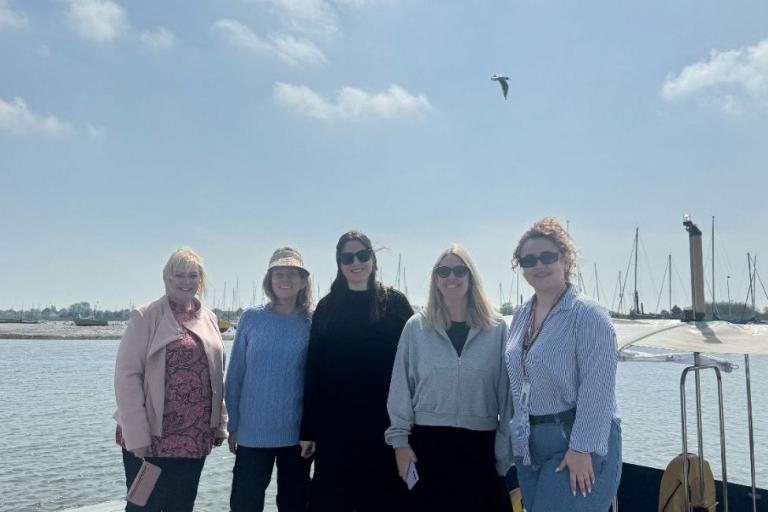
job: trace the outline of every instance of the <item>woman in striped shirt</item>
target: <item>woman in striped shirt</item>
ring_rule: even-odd
[[[617,363],[616,338],[612,323],[604,308],[577,293],[569,281],[575,262],[576,251],[567,232],[555,218],[547,217],[538,222],[523,235],[515,250],[513,264],[521,267],[525,280],[535,289],[535,295],[515,315],[507,342],[506,359],[515,412],[510,426],[515,464],[527,512],[607,511],[618,488],[621,471],[621,434],[615,395],[615,379]]]

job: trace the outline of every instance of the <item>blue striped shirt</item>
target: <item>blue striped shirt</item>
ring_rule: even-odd
[[[612,419],[618,420],[618,410],[615,397],[615,383],[617,364],[617,351],[616,336],[610,317],[602,306],[580,295],[570,285],[561,299],[551,310],[525,360],[525,374],[531,388],[528,408],[524,407],[520,400],[522,381],[522,348],[531,317],[533,301],[526,302],[515,315],[509,333],[505,355],[514,405],[514,413],[510,426],[514,456],[523,458],[523,464],[531,464],[529,440],[530,434],[529,415],[553,414],[576,408],[576,416],[572,430],[569,445],[574,450],[606,455]]]
[[[297,445],[303,406],[304,378],[310,326],[310,321],[297,313],[287,315],[275,314],[266,306],[246,309],[240,318],[225,381],[225,398],[229,414],[228,431],[237,433],[237,442],[245,447],[270,448]]]

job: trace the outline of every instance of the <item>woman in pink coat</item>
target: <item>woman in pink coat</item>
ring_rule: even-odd
[[[172,254],[162,272],[166,293],[160,298],[133,311],[118,348],[115,376],[115,389],[118,409],[115,417],[117,421],[116,440],[121,447],[127,487],[131,486],[144,459],[160,467],[162,471],[152,494],[144,508],[128,502],[125,511],[192,511],[204,462],[212,447],[221,445],[226,436],[226,412],[223,401],[224,348],[215,315],[200,302],[206,288],[206,274],[200,257],[192,249],[182,248]]]

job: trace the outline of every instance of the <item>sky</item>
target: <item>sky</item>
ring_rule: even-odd
[[[712,222],[715,217],[715,290],[718,300],[744,301],[747,291],[747,252],[757,256],[758,273],[768,285],[768,235],[768,4],[762,0],[647,2],[539,0],[435,1],[415,0],[28,0],[0,0],[0,308],[88,302],[109,309],[148,302],[163,293],[161,269],[175,247],[191,246],[203,256],[210,279],[209,305],[239,282],[239,304],[251,303],[273,249],[289,244],[300,249],[322,295],[335,275],[334,247],[339,236],[350,228],[365,231],[377,246],[383,281],[393,285],[401,257],[411,301],[423,305],[434,260],[453,241],[468,247],[493,302],[516,295],[516,278],[509,261],[520,235],[538,218],[553,214],[567,224],[580,253],[580,265],[587,293],[595,296],[595,268],[603,304],[616,307],[618,273],[626,274],[636,227],[640,230],[638,290],[646,311],[668,307],[667,290],[661,287],[668,253],[673,255],[673,303],[690,304],[687,237],[681,222],[687,212],[703,230],[708,281]],[[496,73],[510,76],[508,99],[489,77]],[[768,306],[768,299],[758,282],[757,305]],[[521,278],[520,293],[531,294]]]

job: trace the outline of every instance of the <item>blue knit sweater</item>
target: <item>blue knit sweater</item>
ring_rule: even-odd
[[[247,447],[280,447],[298,444],[303,402],[305,366],[310,326],[310,321],[299,314],[283,315],[274,313],[267,307],[248,308],[240,318],[225,381],[225,397],[229,415],[228,432],[237,432],[238,444]]]

